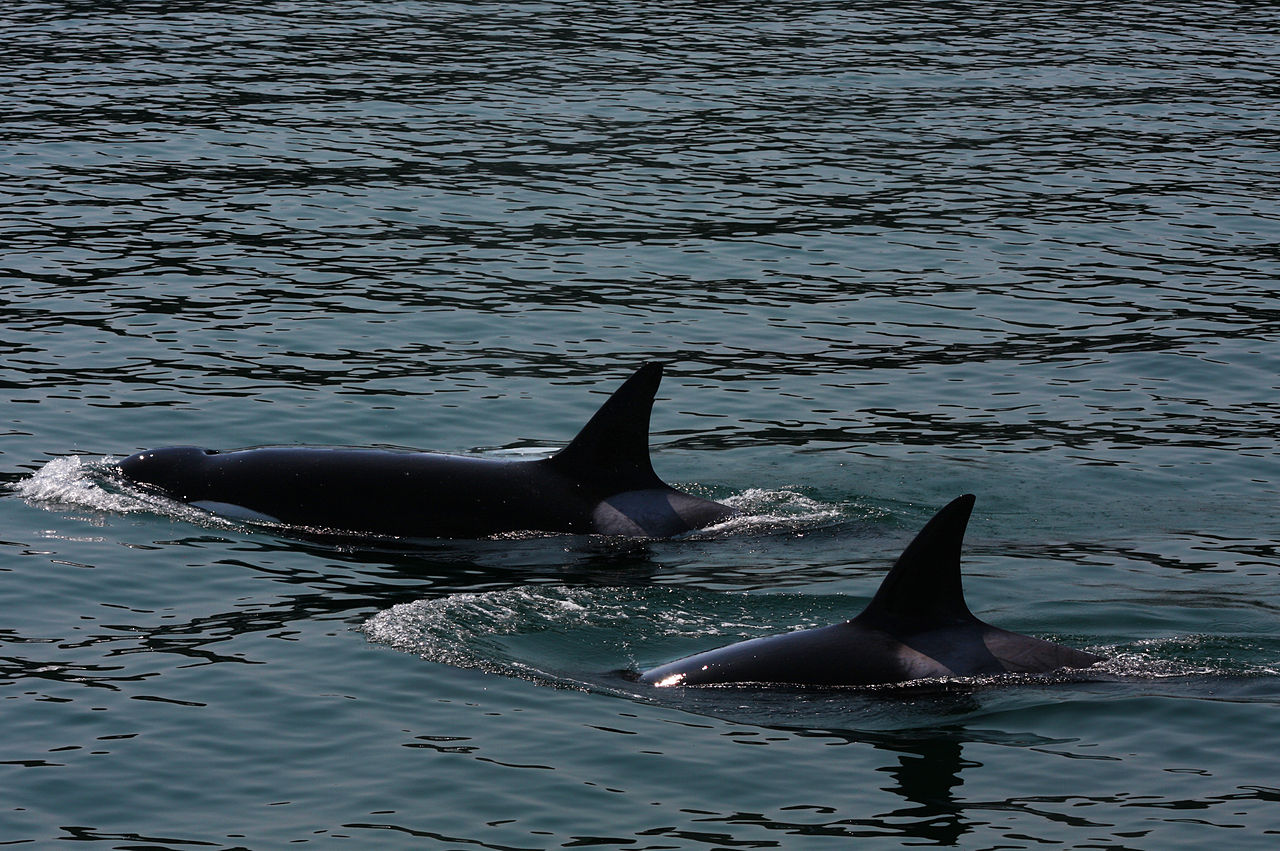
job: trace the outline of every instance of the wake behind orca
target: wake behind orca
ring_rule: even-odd
[[[738,513],[730,507],[670,488],[653,471],[648,446],[650,414],[664,368],[659,362],[643,365],[610,397],[566,448],[546,459],[511,461],[423,452],[307,447],[268,447],[227,451],[188,447],[172,447],[137,453],[119,462],[118,471],[127,481],[162,495],[233,519],[284,525],[339,534],[402,538],[477,538],[512,532],[592,533],[639,537],[666,537],[715,524]]]
[[[1048,672],[1089,667],[1103,661],[1103,657],[988,625],[971,614],[962,593],[960,562],[963,536],[976,498],[965,494],[939,511],[901,554],[865,611],[846,622],[755,639],[689,656],[642,673],[638,680],[659,687],[729,684],[852,686],[899,683],[928,678]]]

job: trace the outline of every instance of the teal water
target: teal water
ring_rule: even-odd
[[[346,2],[65,3],[9,3],[0,14],[7,61],[0,64],[0,399],[0,843],[41,848],[86,841],[107,848],[798,848],[927,845],[973,848],[1274,848],[1280,829],[1275,733],[1280,691],[1280,257],[1279,14],[1268,4],[957,3],[653,4]],[[535,456],[564,444],[638,363],[670,361],[653,417],[654,464],[665,480],[744,507],[747,523],[662,543],[558,537],[434,544],[408,553],[327,547],[148,503],[103,484],[102,462],[154,445],[344,444]],[[994,624],[1105,653],[1112,660],[1090,677],[935,683],[909,689],[654,692],[619,674],[741,639],[854,615],[905,542],[938,507],[964,491],[979,495],[964,556],[970,607]]]

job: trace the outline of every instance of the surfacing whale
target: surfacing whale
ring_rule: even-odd
[[[609,398],[568,446],[547,459],[512,461],[423,452],[307,447],[269,447],[224,451],[191,447],[172,447],[137,453],[119,462],[118,471],[130,482],[165,496],[232,519],[284,525],[328,533],[401,538],[476,538],[511,532],[593,533],[637,537],[666,537],[715,524],[738,513],[730,507],[671,488],[652,469],[648,445],[650,413],[664,367],[659,362],[642,366]]]
[[[687,657],[642,673],[639,680],[660,687],[730,684],[853,686],[899,683],[928,678],[1046,672],[1090,667],[1104,660],[1101,656],[993,627],[974,617],[963,598],[960,564],[963,536],[976,498],[964,494],[938,512],[901,554],[865,611],[846,622],[750,640]]]

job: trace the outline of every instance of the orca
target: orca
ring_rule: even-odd
[[[359,448],[280,446],[221,451],[184,445],[140,452],[118,462],[118,471],[130,484],[234,520],[284,525],[327,534],[400,538],[478,538],[517,532],[599,534],[638,537],[667,537],[712,525],[738,514],[731,507],[676,490],[661,481],[652,468],[649,451],[649,424],[653,401],[663,374],[662,363],[642,365],[604,404],[568,445],[549,458],[516,461],[423,452]]]
[[[932,518],[898,558],[865,610],[850,621],[749,640],[681,659],[639,674],[639,680],[657,687],[727,685],[862,686],[903,683],[919,679],[1047,672],[1087,668],[1105,660],[1097,655],[991,626],[973,616],[963,597],[960,566],[962,539],[976,498],[969,493],[952,501]]]

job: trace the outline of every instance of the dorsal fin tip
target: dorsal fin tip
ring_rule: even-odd
[[[661,361],[650,361],[643,364],[609,397],[568,445],[553,457],[553,462],[578,479],[601,481],[620,491],[664,486],[652,468],[649,453],[649,425],[653,401],[662,379],[665,363]]]
[[[872,601],[860,617],[945,623],[974,618],[963,597],[960,562],[964,534],[976,500],[974,494],[965,494],[955,499],[936,513],[904,550],[886,576]]]

